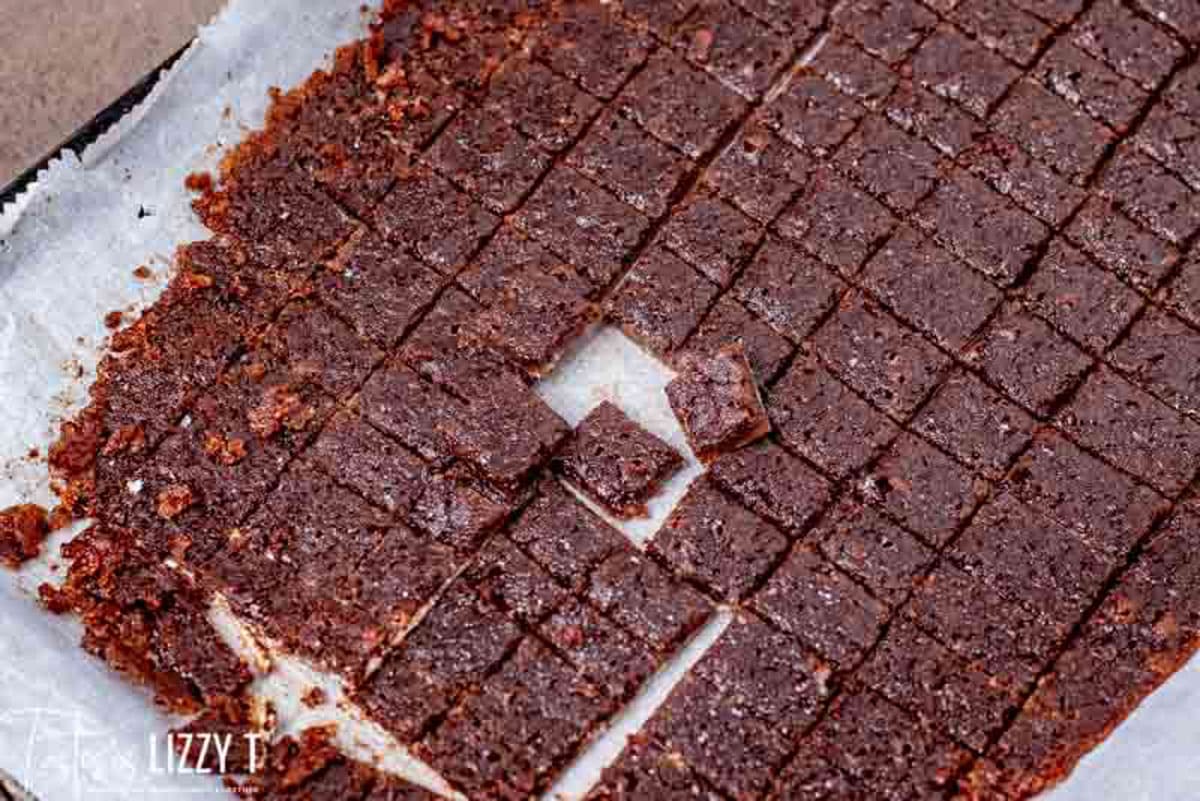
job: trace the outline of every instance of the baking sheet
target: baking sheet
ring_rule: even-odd
[[[190,172],[214,168],[222,150],[261,123],[268,102],[266,87],[296,85],[338,45],[361,35],[366,23],[359,0],[235,0],[210,25],[143,104],[81,156],[56,160],[16,203],[0,211],[0,508],[19,502],[52,503],[43,458],[28,456],[32,448],[45,455],[61,417],[81,408],[107,333],[101,318],[110,310],[138,311],[161,292],[176,244],[206,235],[190,210],[182,180]],[[162,735],[172,722],[153,708],[145,694],[81,652],[77,623],[48,615],[33,600],[38,584],[62,574],[54,555],[70,531],[55,534],[46,557],[17,573],[0,572],[0,767],[45,801],[103,798],[229,798],[214,778],[155,773],[163,764]],[[1190,766],[1200,746],[1200,669],[1193,661],[1153,695],[1108,741],[1086,758],[1068,782],[1047,796],[1055,801],[1118,799],[1181,801],[1200,798],[1200,777]],[[612,328],[600,327],[538,389],[572,425],[603,399],[612,400],[653,432],[687,449],[661,390],[671,373]],[[277,703],[287,730],[332,719],[343,721],[343,744],[357,756],[382,758],[384,767],[445,792],[437,774],[408,757],[387,735],[338,705],[341,687],[297,660],[276,658],[254,688]],[[721,610],[566,772],[548,794],[580,799],[607,762],[616,757],[626,734],[636,729],[728,625],[729,613]],[[643,545],[702,468],[690,457],[687,467],[652,505],[650,521],[617,524],[637,545]],[[218,608],[214,617],[247,654],[256,650],[235,619]],[[313,711],[298,702],[299,694],[316,682],[328,688],[331,703]],[[133,269],[141,264],[152,268],[154,280],[135,279]]]

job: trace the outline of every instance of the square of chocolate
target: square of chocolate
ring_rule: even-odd
[[[813,165],[812,157],[779,138],[761,119],[752,119],[708,169],[704,175],[704,181],[743,212],[761,224],[769,224],[805,183]]]
[[[692,162],[651,136],[630,120],[616,113],[606,113],[592,125],[582,140],[567,156],[567,163],[611,191],[622,200],[652,218],[660,217],[667,211],[669,203],[680,183],[693,167]]]
[[[996,50],[1026,68],[1031,64],[1044,44],[1052,34],[1051,27],[1007,0],[963,0],[955,8],[949,17],[986,46]]]
[[[1013,399],[1039,417],[1052,411],[1057,401],[1073,388],[1078,380],[1093,363],[1092,358],[1055,332],[1044,322],[1015,306],[1011,305],[992,321],[978,343],[966,357]]]
[[[910,710],[931,730],[939,730],[977,750],[983,750],[990,736],[1002,726],[1006,713],[1022,701],[1018,687],[1008,685],[974,666],[903,619],[893,626],[862,670],[861,678],[863,682],[895,703]]]
[[[1027,683],[1045,666],[1076,621],[1053,618],[1044,611],[1030,605],[1010,602],[985,582],[979,581],[947,561],[940,564],[933,573],[919,584],[905,612],[912,624],[996,678],[1002,684],[1019,686]]]
[[[469,320],[479,313],[482,307],[457,287],[451,286],[442,293],[436,302],[402,344],[399,355],[404,362],[422,376],[464,400],[472,395],[471,384],[478,376],[501,370],[500,359],[496,354],[470,347],[463,336]]]
[[[1166,240],[1177,245],[1182,243],[1200,229],[1200,204],[1196,203],[1194,193],[1180,180],[1158,163],[1127,144],[1119,147],[1116,154],[1102,172],[1099,184],[1103,192],[1112,199],[1132,218]]]
[[[1006,489],[1062,526],[1070,529],[1097,550],[1110,554],[1124,554],[1168,508],[1167,500],[1155,492],[1082,450],[1055,431],[1046,429],[1039,432],[1027,452],[1013,468],[1006,483]]]
[[[452,452],[486,480],[508,493],[519,490],[535,470],[545,463],[570,430],[562,420],[548,405],[520,380],[511,377],[504,380],[482,381],[474,388],[470,402],[464,405],[459,414],[443,416],[437,422],[438,431],[443,435]]]
[[[424,167],[417,167],[400,176],[392,190],[383,198],[375,209],[374,220],[379,231],[389,240],[410,248],[425,262],[445,275],[455,272],[467,261],[483,238],[492,232],[500,219],[452,185],[449,181]]]
[[[752,618],[739,616],[691,673],[674,690],[647,725],[648,737],[675,753],[735,797],[757,797],[767,787],[773,773],[790,752],[799,733],[815,719],[825,695],[829,669],[797,641]]]
[[[784,630],[843,668],[850,668],[876,640],[880,629],[888,617],[888,608],[858,584],[836,569],[813,548],[803,546],[795,549],[752,600],[752,606]]]
[[[941,380],[951,363],[950,359],[914,331],[908,329],[860,292],[856,291],[844,295],[837,313],[827,320],[814,336],[812,343],[817,354],[829,368],[881,410],[898,419],[909,416]]]
[[[1090,376],[1068,405],[1058,415],[1059,424],[1082,445],[1107,457],[1168,496],[1176,496],[1193,480],[1200,455],[1200,424],[1180,414],[1105,368],[1100,368]]]
[[[565,604],[538,627],[539,633],[585,677],[594,684],[604,690],[608,697],[618,701],[628,698],[651,674],[659,661],[650,648],[601,615],[589,604],[572,600]]]
[[[771,419],[785,445],[835,476],[844,477],[864,467],[900,430],[891,420],[859,397],[814,358],[799,358],[771,391],[768,406]]]
[[[947,25],[941,24],[922,44],[911,60],[913,80],[931,91],[959,104],[978,117],[985,117],[988,111],[1020,76],[1020,71],[1000,56],[989,51]]]
[[[538,149],[516,129],[499,117],[482,110],[473,110],[461,114],[439,135],[428,155],[430,163],[444,175],[476,197],[493,212],[502,214],[513,210],[532,186],[551,165],[550,156]]]
[[[419,497],[430,472],[425,462],[398,442],[370,425],[357,413],[342,411],[333,417],[318,436],[308,454],[308,459],[337,482],[356,491],[372,502],[389,510],[406,514]]]
[[[382,360],[383,352],[358,335],[343,322],[318,303],[307,301],[297,301],[284,309],[274,323],[264,334],[262,343],[278,357],[298,370],[307,372],[331,395],[344,396],[356,390],[368,376],[374,366]]]
[[[862,280],[876,296],[906,322],[929,334],[947,350],[958,351],[983,324],[1003,299],[1003,294],[980,273],[971,268],[912,228],[904,225],[872,258],[863,271]]]
[[[1093,601],[1118,560],[1097,554],[1070,530],[1062,528],[1005,492],[985,504],[949,552],[949,559],[978,581],[985,582],[1010,602],[1030,604],[1057,619],[1076,621]]]
[[[790,356],[793,349],[790,343],[766,324],[748,312],[745,307],[731,296],[727,294],[721,296],[711,308],[700,325],[687,340],[686,349],[704,352],[714,351],[731,342],[740,341],[744,346],[756,380],[760,386],[767,384],[779,371]]]
[[[843,94],[827,80],[815,74],[800,73],[783,94],[768,101],[760,112],[764,123],[790,144],[819,156],[827,155],[836,149],[854,129],[859,121],[867,112],[860,104]]]
[[[530,797],[549,780],[549,773],[573,754],[577,745],[589,735],[595,725],[611,711],[610,701],[557,655],[533,638],[525,639],[512,657],[417,745],[416,753],[435,767],[448,780],[477,798]]]
[[[710,462],[722,453],[735,450],[766,435],[770,429],[770,423],[762,402],[742,343],[731,343],[712,353],[688,353],[679,359],[679,375],[668,384],[665,390],[672,409],[681,424],[693,450],[702,461]]]
[[[981,123],[958,106],[951,103],[918,84],[906,79],[901,82],[886,102],[884,112],[888,118],[908,132],[921,137],[944,155],[956,157],[971,147],[977,137],[986,130]]]
[[[1077,183],[1083,183],[1091,173],[1114,139],[1109,130],[1032,80],[1022,80],[997,109],[994,120],[997,129],[1020,143],[1031,153]]]
[[[539,487],[538,495],[525,509],[518,520],[508,529],[508,536],[525,550],[559,581],[577,591],[586,586],[593,570],[612,555],[632,548],[623,535],[585,507],[555,480],[544,480]]]
[[[574,438],[555,458],[554,464],[578,487],[616,516],[627,518],[647,515],[646,502],[655,495],[662,484],[682,466],[682,458],[675,449],[639,425],[613,403],[604,401],[587,415],[576,428]]]
[[[970,754],[945,736],[882,697],[866,689],[857,689],[842,696],[802,749],[822,755],[849,777],[856,792],[868,798],[888,797],[931,798],[948,794],[953,777],[970,762]]]
[[[437,419],[444,415],[457,414],[460,402],[436,386],[426,381],[405,365],[384,365],[364,383],[359,401],[363,416],[371,424],[392,436],[435,468],[446,468],[452,460],[449,447],[437,429]]]
[[[719,288],[683,261],[661,246],[654,246],[643,253],[606,302],[605,311],[608,318],[619,324],[625,334],[664,360],[682,346],[720,292]]]
[[[676,574],[695,581],[720,598],[735,602],[744,597],[769,571],[788,547],[788,539],[772,525],[728,498],[712,482],[702,479],[694,482],[670,517],[649,543],[648,550],[670,565]]]
[[[648,557],[628,545],[613,554],[591,574],[587,597],[604,614],[660,653],[669,652],[705,622],[712,609],[711,603],[698,592],[672,576]]]
[[[594,291],[590,283],[579,275],[571,266],[510,225],[504,225],[497,232],[474,261],[456,276],[456,283],[483,306],[491,306],[514,281],[519,285],[526,272],[538,272],[557,282],[577,296],[586,297]]]
[[[864,50],[890,64],[894,64],[903,60],[937,24],[938,16],[914,0],[854,0],[839,9],[834,21],[835,26],[845,35],[857,42]]]
[[[913,429],[952,454],[967,466],[993,478],[998,478],[1006,472],[1012,461],[1028,442],[1037,423],[1028,413],[1009,401],[971,374],[962,371],[950,377],[912,423]]]
[[[665,752],[660,745],[653,742],[630,738],[617,760],[605,768],[598,781],[586,797],[586,801],[616,801],[640,795],[664,801],[720,801],[724,797],[683,761],[678,754]]]
[[[825,507],[831,497],[831,486],[829,482],[799,459],[774,443],[764,442],[724,455],[712,464],[709,475],[713,482],[742,505],[776,524],[793,538],[803,536],[814,516]]]
[[[811,69],[822,75],[842,92],[856,99],[871,109],[879,109],[898,81],[898,77],[887,65],[866,53],[850,40],[835,33],[814,51],[807,65]]]
[[[1073,26],[1070,39],[1074,44],[1140,84],[1146,90],[1153,91],[1184,54],[1184,48],[1171,36],[1129,10],[1116,0],[1100,0],[1090,7]]]
[[[1062,224],[1087,198],[1085,190],[1068,180],[1043,162],[1034,158],[1014,140],[1003,134],[990,131],[978,136],[973,146],[962,155],[961,162],[970,172],[983,179],[994,189],[1048,225],[1055,226]]]
[[[839,277],[813,258],[778,239],[771,237],[764,244],[737,280],[732,291],[748,310],[795,344],[804,340],[835,306],[846,285]]]
[[[460,468],[453,468],[445,473],[432,475],[424,484],[420,494],[408,514],[408,522],[440,542],[454,548],[461,553],[469,553],[476,550],[485,537],[505,522],[512,510],[512,504],[493,488],[473,478]]]
[[[1054,92],[1086,113],[1122,132],[1126,130],[1146,101],[1147,93],[1133,82],[1124,77],[1064,39],[1055,42],[1035,66],[1033,74]]]
[[[449,711],[463,692],[482,681],[521,638],[521,630],[502,613],[462,583],[454,583],[438,600],[420,622],[384,660],[379,670],[355,690],[355,699],[371,717],[403,743],[410,743],[419,738],[432,721]]]
[[[893,522],[873,507],[847,499],[828,512],[812,533],[811,538],[833,564],[857,578],[879,598],[894,607],[904,601],[935,558],[935,552],[910,533]]]
[[[699,193],[691,196],[673,210],[661,233],[661,241],[672,251],[720,287],[727,287],[740,267],[753,251],[762,235],[760,227],[740,212],[715,197]]]
[[[1166,104],[1159,104],[1154,106],[1139,128],[1134,138],[1135,143],[1141,150],[1157,160],[1177,175],[1193,190],[1200,188],[1200,148],[1195,143],[1200,134],[1200,123],[1180,114]]]
[[[980,180],[961,170],[956,170],[916,210],[913,219],[945,247],[978,270],[1004,286],[1017,280],[1050,232],[1047,226],[1002,197]]]
[[[1028,307],[1060,331],[1095,352],[1103,352],[1116,339],[1145,303],[1143,298],[1120,281],[1111,273],[1101,269],[1080,252],[1060,238],[1055,238],[1030,280],[1021,288],[1020,295]]]
[[[572,169],[560,166],[551,173],[515,217],[516,224],[553,252],[565,258],[598,289],[606,287],[632,259],[632,253],[650,223],[644,216]]]
[[[319,279],[319,294],[323,301],[355,326],[358,333],[371,339],[382,348],[393,347],[431,304],[444,283],[444,278],[401,248],[387,242],[374,233],[365,232],[352,240],[327,267]]]
[[[804,42],[824,24],[829,4],[824,2],[813,2],[813,0],[738,0],[738,4],[757,18],[762,20],[780,32],[789,35],[797,42]]]
[[[747,103],[740,96],[725,87],[716,79],[666,51],[661,51],[651,57],[645,67],[632,81],[616,102],[617,111],[632,119],[662,141],[675,147],[692,159],[698,159],[713,148],[727,129],[743,115]]]
[[[555,13],[535,47],[535,55],[557,72],[575,81],[588,92],[606,100],[615,96],[630,74],[644,62],[653,45],[652,37],[624,24],[615,10],[605,5],[568,5]]]
[[[777,220],[776,227],[783,236],[797,242],[811,253],[841,273],[850,276],[856,274],[872,251],[892,230],[896,222],[894,217],[881,203],[852,185],[827,165],[814,171],[805,190]]]
[[[571,81],[556,75],[540,63],[519,58],[510,60],[501,66],[493,76],[484,108],[520,131],[539,147],[551,153],[560,152],[573,143],[589,121],[600,112],[602,105],[599,101],[577,88]]]
[[[947,542],[970,516],[985,496],[988,487],[948,456],[915,436],[904,432],[888,449],[878,461],[862,484],[863,493],[873,502],[927,542],[939,546]]]
[[[557,276],[530,265],[523,270],[511,272],[503,279],[502,286],[488,307],[465,320],[460,335],[460,340],[468,346],[493,350],[503,355],[531,377],[539,377],[549,372],[568,348],[600,315],[600,310]]]
[[[461,581],[475,590],[492,605],[509,613],[514,619],[527,626],[534,626],[554,612],[568,600],[569,593],[554,580],[545,570],[523,553],[508,538],[497,536],[489,540],[461,574]]]
[[[1071,22],[1083,8],[1085,4],[1084,0],[1012,0],[1014,4],[1048,22],[1057,25]]]
[[[1173,277],[1162,289],[1159,295],[1160,303],[1194,325],[1200,326],[1200,268],[1194,258],[1183,265]]]
[[[1173,245],[1132,221],[1114,205],[1094,195],[1083,207],[1066,231],[1067,238],[1119,277],[1136,288],[1149,292],[1153,291],[1179,258],[1179,252]]]
[[[839,150],[835,160],[857,178],[870,193],[881,198],[893,208],[903,213],[912,209],[930,191],[940,178],[939,164],[941,157],[931,146],[905,132],[881,115],[873,114],[866,118],[855,132]]]
[[[1163,99],[1172,107],[1189,117],[1196,118],[1200,113],[1200,65],[1193,63],[1177,73],[1170,82],[1163,93]]]
[[[748,100],[756,100],[769,88],[793,56],[793,47],[788,38],[775,32],[767,25],[741,10],[729,0],[714,0],[699,4],[697,11],[686,18],[674,35],[674,43],[693,63],[709,72]]]

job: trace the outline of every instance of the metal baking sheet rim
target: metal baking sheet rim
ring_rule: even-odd
[[[1045,801],[1192,801],[1200,797],[1200,772],[1194,769],[1200,749],[1200,659],[1193,658],[1143,701],[1107,739],[1086,755],[1063,783],[1039,797]],[[128,124],[154,104],[164,79],[187,61],[186,55],[197,43],[195,39],[160,63],[126,92],[71,135],[51,153],[0,189],[0,245],[39,192],[39,181],[56,163],[75,157],[85,164],[92,158],[102,159],[104,151],[132,127]],[[17,801],[39,801],[22,788],[21,770],[5,770],[5,761],[0,758],[0,800],[6,795]],[[6,709],[0,707],[0,726],[5,722]],[[0,285],[5,273],[0,269]],[[60,801],[43,797],[40,801]],[[105,310],[96,309],[99,318]]]

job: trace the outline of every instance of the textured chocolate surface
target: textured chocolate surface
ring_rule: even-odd
[[[67,513],[98,521],[69,548],[66,586],[43,591],[48,606],[81,615],[88,650],[151,685],[168,708],[226,725],[251,676],[202,616],[214,589],[281,646],[343,676],[364,711],[471,799],[538,795],[723,603],[734,619],[599,779],[592,798],[1025,798],[1054,783],[1196,649],[1196,467],[1200,454],[1200,269],[1197,265],[1200,16],[1185,2],[1054,0],[626,0],[610,3],[388,3],[378,24],[300,88],[280,94],[265,127],[232,152],[195,206],[214,238],[181,247],[175,277],[157,304],[114,337],[90,399],[50,454]],[[706,468],[641,551],[576,498],[555,473],[617,515],[641,512],[681,457],[608,403],[571,431],[534,386],[600,317],[678,373],[665,394]],[[348,760],[317,734],[280,744],[257,798],[423,798],[422,792]],[[13,564],[35,555],[46,526],[38,509],[0,512],[0,559]]]

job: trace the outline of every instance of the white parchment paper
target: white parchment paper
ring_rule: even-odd
[[[52,503],[44,456],[61,418],[81,408],[107,334],[102,316],[117,309],[136,313],[161,292],[176,244],[205,236],[182,185],[187,173],[214,168],[223,149],[263,122],[268,86],[292,87],[325,62],[335,47],[361,35],[367,21],[359,0],[234,0],[210,25],[200,29],[196,42],[143,105],[78,159],[68,154],[51,165],[27,193],[0,213],[0,508],[19,502]],[[0,571],[0,766],[43,801],[109,798],[229,798],[216,779],[157,772],[163,765],[162,735],[173,722],[154,709],[144,691],[131,686],[80,650],[78,624],[46,614],[34,601],[38,584],[62,574],[54,553],[73,532],[60,532],[49,544],[47,556],[16,573]],[[1200,797],[1200,775],[1192,767],[1200,746],[1200,669],[1193,662],[1145,703],[1115,735],[1085,759],[1069,781],[1049,795],[1055,801],[1109,800],[1190,801]],[[611,328],[600,328],[538,388],[543,397],[573,425],[602,400],[612,400],[642,424],[690,454],[686,468],[652,505],[652,519],[619,526],[638,546],[643,545],[703,468],[691,456],[661,392],[671,373]],[[255,687],[279,706],[286,730],[335,719],[345,724],[344,746],[359,755],[382,757],[383,766],[445,792],[436,775],[412,760],[381,731],[337,707],[341,687],[293,660],[277,660]],[[550,791],[567,799],[579,798],[620,750],[625,735],[639,726],[728,624],[730,614],[722,610],[646,687]],[[316,682],[328,688],[332,702],[314,711],[298,703],[299,693]],[[139,280],[132,272],[140,264],[152,268],[154,280]]]

